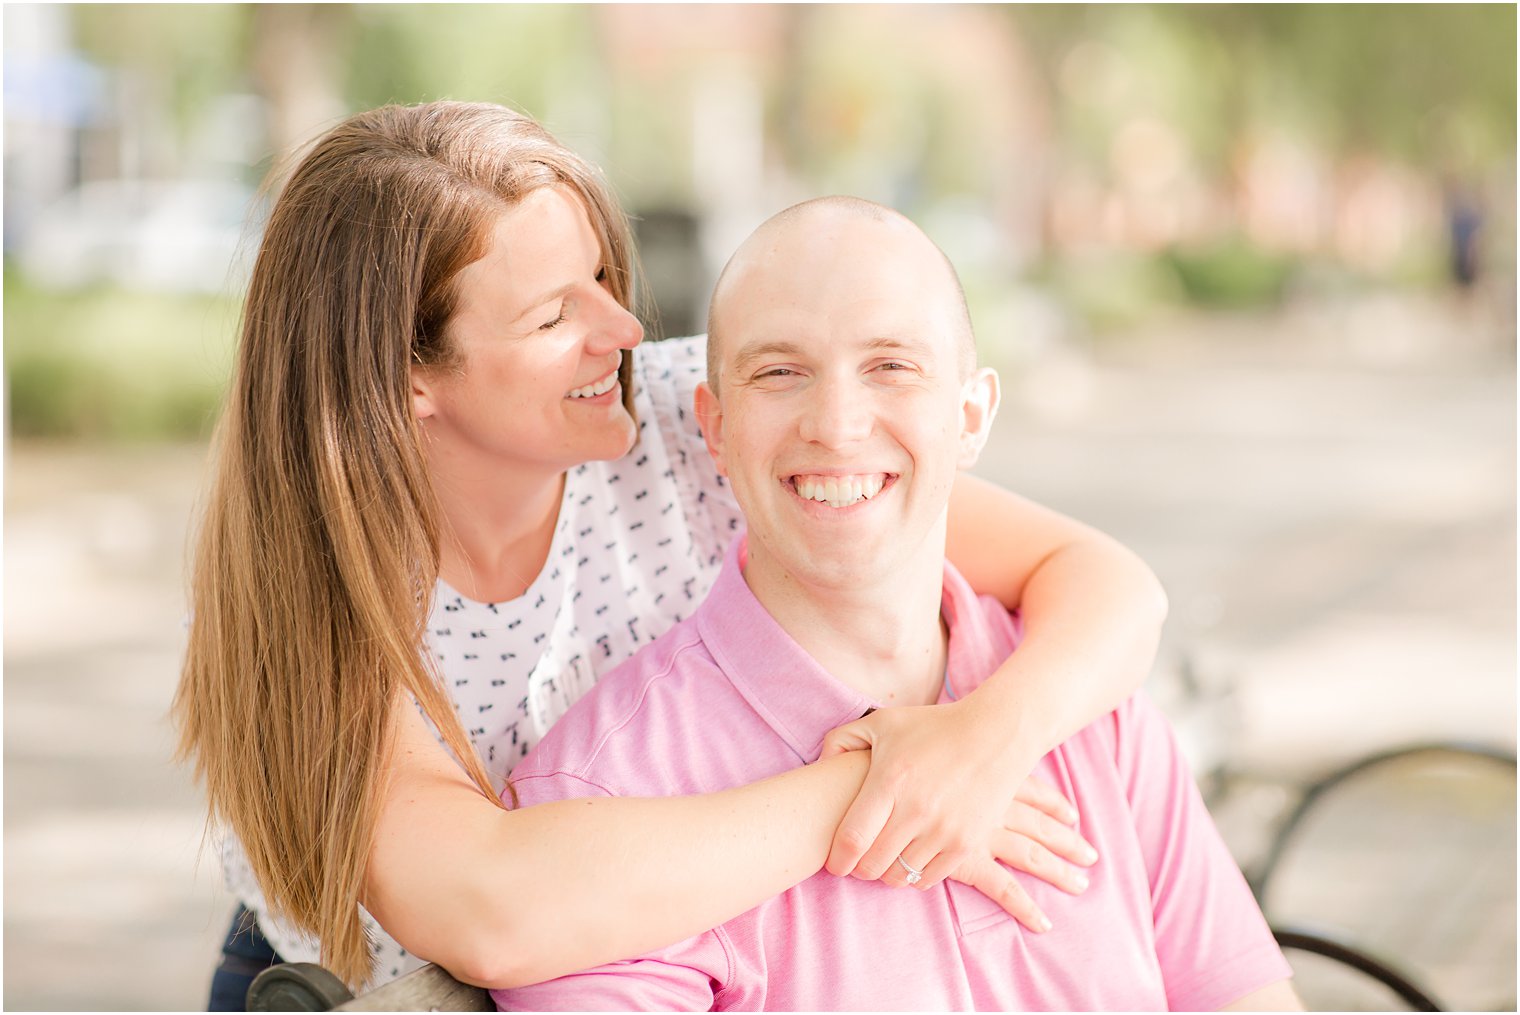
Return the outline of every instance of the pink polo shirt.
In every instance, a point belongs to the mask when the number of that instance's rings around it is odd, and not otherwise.
[[[719,927],[651,954],[493,996],[502,1008],[538,1010],[1016,1010],[1213,1009],[1291,974],[1236,865],[1221,842],[1163,716],[1138,695],[1045,756],[1034,771],[1060,788],[1081,813],[1080,831],[1101,853],[1086,893],[1075,898],[1018,871],[1014,874],[1055,925],[1044,935],[1029,933],[980,892],[951,880],[926,893],[820,873]],[[879,705],[831,677],[782,630],[745,585],[740,567],[743,538],[737,539],[710,595],[697,612],[607,676],[568,712],[512,774],[521,805],[592,795],[649,796],[702,793],[746,783],[813,761],[827,732]],[[994,599],[978,597],[947,563],[942,611],[950,631],[948,678],[957,698],[976,688],[1017,646],[1020,626]]]

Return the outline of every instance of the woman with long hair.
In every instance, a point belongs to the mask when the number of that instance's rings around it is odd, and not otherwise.
[[[378,984],[426,958],[481,986],[514,986],[646,951],[719,924],[819,870],[904,883],[897,857],[924,871],[924,888],[950,876],[980,888],[1033,928],[1044,921],[999,859],[1072,891],[1082,889],[1077,865],[1093,862],[1065,800],[1025,777],[1047,749],[1120,703],[1149,672],[1166,603],[1153,574],[1133,555],[1103,535],[969,476],[957,480],[948,554],[976,588],[1021,611],[1028,634],[1020,651],[975,693],[951,705],[881,710],[834,732],[822,761],[724,794],[655,800],[597,799],[513,810],[500,799],[511,767],[589,684],[689,613],[707,592],[740,516],[704,449],[689,405],[705,364],[701,338],[640,344],[634,253],[627,220],[598,174],[530,119],[498,105],[442,102],[362,112],[329,131],[300,161],[275,202],[254,268],[193,571],[190,639],[174,712],[215,821],[230,832],[225,858],[231,884],[280,957],[323,961],[351,985]]]

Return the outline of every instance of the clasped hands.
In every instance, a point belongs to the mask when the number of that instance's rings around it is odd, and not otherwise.
[[[908,883],[907,865],[923,873],[915,886],[926,891],[948,878],[980,890],[1031,931],[1043,932],[1052,926],[1013,874],[998,861],[1076,895],[1089,884],[1084,869],[1098,860],[1096,850],[1076,831],[1077,811],[1053,785],[1029,773],[1038,758],[1020,757],[1018,745],[964,700],[945,704],[881,709],[831,732],[824,740],[822,758],[852,750],[872,750],[870,768],[861,789],[837,829],[826,865],[830,873],[902,886]]]

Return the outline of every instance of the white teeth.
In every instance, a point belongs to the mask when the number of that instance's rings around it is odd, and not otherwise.
[[[618,383],[618,372],[614,371],[601,381],[575,389],[569,393],[568,398],[583,398],[594,397],[610,390]]]
[[[850,476],[793,476],[793,485],[800,497],[826,504],[832,508],[842,508],[874,497],[882,488],[886,479],[885,474],[873,474]]]

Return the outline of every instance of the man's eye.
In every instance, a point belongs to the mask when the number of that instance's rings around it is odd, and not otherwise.
[[[762,371],[756,375],[761,378],[770,377],[777,377],[792,376],[796,372],[784,367],[774,367]]]
[[[911,369],[908,364],[896,361],[888,361],[878,365],[878,369],[892,371],[903,371]]]

